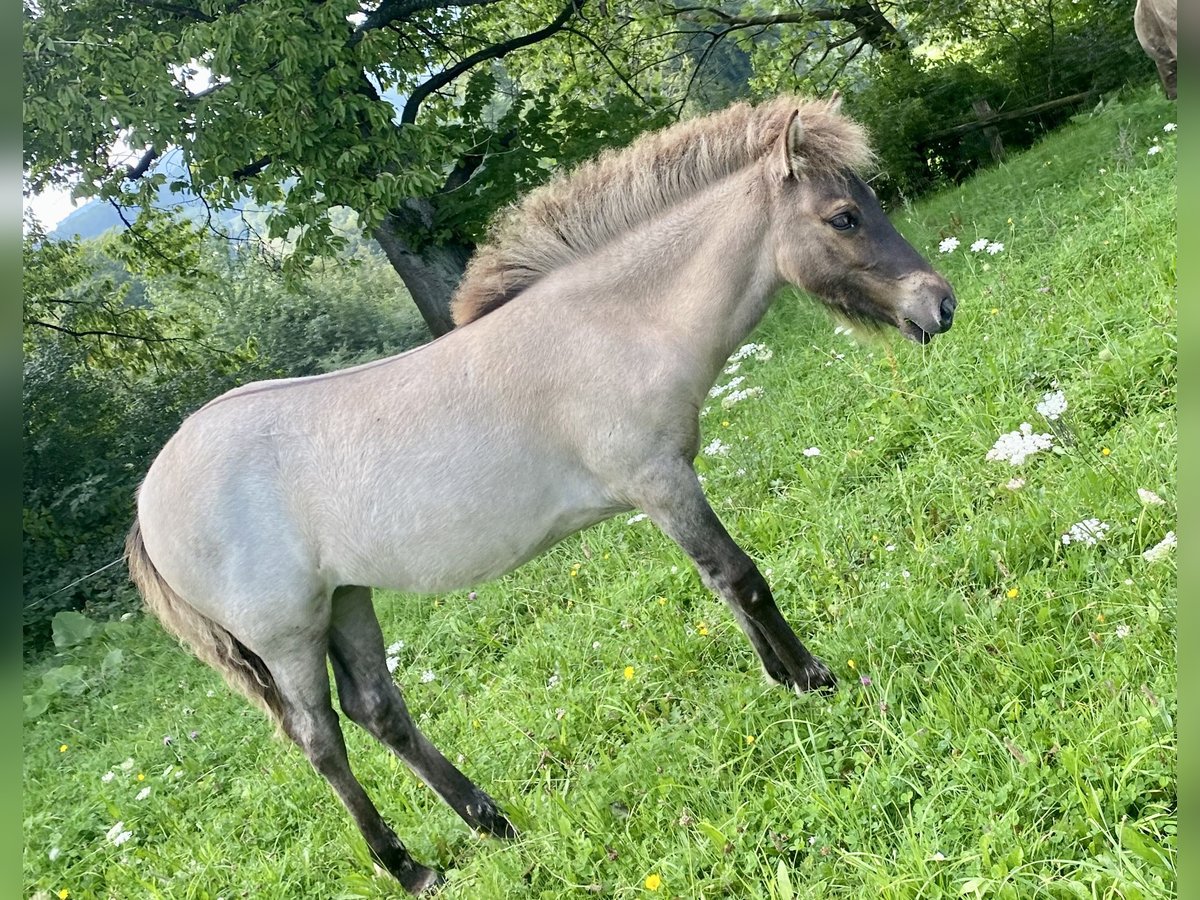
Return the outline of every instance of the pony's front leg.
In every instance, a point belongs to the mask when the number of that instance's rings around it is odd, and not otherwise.
[[[826,665],[814,657],[797,637],[779,611],[769,587],[754,563],[730,536],[707,501],[691,463],[676,459],[651,468],[637,489],[638,504],[660,528],[682,548],[695,563],[705,584],[725,600],[758,655],[769,680],[791,687],[798,693],[819,689],[836,687],[836,680]]]

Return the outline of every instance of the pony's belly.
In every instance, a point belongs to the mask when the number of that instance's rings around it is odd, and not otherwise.
[[[428,530],[419,535],[409,533],[406,540],[387,546],[377,546],[373,558],[362,557],[344,573],[343,582],[408,592],[437,593],[461,589],[504,575],[542,553],[567,536],[627,509],[624,505],[599,505],[594,507],[576,508],[549,515],[543,510],[516,517],[507,516],[493,521],[477,519],[471,529]]]

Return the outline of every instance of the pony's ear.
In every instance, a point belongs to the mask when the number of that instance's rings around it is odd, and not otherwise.
[[[801,154],[804,138],[804,126],[797,109],[792,109],[778,142],[777,157],[779,174],[781,178],[798,177],[803,166],[803,158]]]
[[[843,97],[839,89],[835,89],[828,99],[827,104],[830,112],[838,112],[842,104]]]

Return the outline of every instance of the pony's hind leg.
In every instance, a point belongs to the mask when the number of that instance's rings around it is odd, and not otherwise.
[[[765,580],[753,562],[728,534],[707,501],[692,467],[687,461],[666,460],[646,473],[635,497],[637,503],[694,561],[706,585],[725,600],[754,647],[770,680],[789,686],[798,692],[835,687],[836,681],[829,669],[809,652],[784,619]]]
[[[516,838],[517,832],[492,799],[451,764],[413,723],[401,694],[387,668],[383,637],[372,605],[370,588],[346,586],[334,592],[329,648],[329,655],[337,684],[340,704],[347,715],[400,757],[422,780],[445,800],[470,826],[502,838]]]
[[[437,872],[414,861],[394,832],[382,818],[352,772],[337,714],[332,706],[325,658],[327,643],[324,632],[297,639],[291,647],[274,647],[275,652],[262,654],[280,692],[283,703],[282,727],[304,752],[314,767],[330,784],[354,820],[365,840],[376,863],[397,879],[407,891],[418,894],[440,885],[442,880]]]

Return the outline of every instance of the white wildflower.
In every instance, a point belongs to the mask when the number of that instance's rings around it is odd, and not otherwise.
[[[1006,488],[1012,491],[1020,490],[1026,483],[1025,479],[1021,477],[1014,477],[1008,481],[1005,485]]]
[[[55,862],[61,853],[61,848],[57,847],[52,847],[48,853],[48,858],[50,862]]]
[[[389,655],[397,655],[404,649],[405,645],[402,640],[398,640],[386,648],[386,653]]]
[[[436,674],[431,670],[427,670],[422,673],[420,679],[421,683],[429,683],[436,680]]]
[[[959,246],[960,242],[958,238],[953,236],[943,239],[939,244],[939,251],[942,253],[948,253],[953,251]]]
[[[1177,128],[1177,124],[1173,122],[1167,122],[1163,127],[1163,132],[1174,132]]]
[[[1147,562],[1152,563],[1158,562],[1167,557],[1177,544],[1176,536],[1174,531],[1168,531],[1163,540],[1151,548],[1143,552],[1143,557]]]
[[[802,452],[805,457],[814,457],[819,456],[821,452],[819,447],[814,446],[812,447],[805,448]]]
[[[1030,423],[1022,423],[1019,430],[1001,435],[986,455],[988,461],[1007,461],[1014,466],[1021,465],[1030,455],[1052,447],[1053,439],[1051,434],[1034,434]]]
[[[1157,154],[1161,152],[1163,148],[1160,145],[1156,144],[1147,149],[1147,154],[1152,156]]]
[[[1076,523],[1070,527],[1069,531],[1061,536],[1063,545],[1068,545],[1072,543],[1081,543],[1088,546],[1093,546],[1103,539],[1110,526],[1106,523],[1094,517]]]
[[[647,514],[643,513],[638,513],[629,518],[626,523],[628,525],[633,525],[647,519]]]
[[[984,250],[990,255],[995,255],[1001,252],[1005,249],[1005,245],[1001,242],[989,242]]]
[[[395,656],[388,656],[386,659],[386,665],[389,673],[394,673],[399,665],[399,658]]]
[[[1118,625],[1115,631],[1116,637],[1123,639],[1127,638],[1131,632],[1129,626],[1121,624],[1123,625]]]
[[[722,398],[721,404],[722,408],[727,409],[747,398],[761,396],[764,392],[762,387],[756,386],[744,389],[732,391]]]
[[[724,456],[728,454],[731,448],[730,446],[724,443],[719,438],[715,438],[701,450],[702,454],[706,456]]]
[[[736,388],[745,381],[745,376],[736,376],[724,385],[715,385],[709,392],[708,396],[713,399],[720,397],[727,392]]]
[[[734,362],[726,367],[723,372],[728,375],[733,375],[737,373],[741,366],[741,362]]]
[[[1140,488],[1137,491],[1139,498],[1144,505],[1165,505],[1165,501],[1158,495],[1155,492]]]
[[[596,650],[600,649],[601,645],[602,644],[598,641],[594,641],[592,644],[592,650]]]
[[[969,248],[972,253],[977,253],[983,250],[989,245],[989,238],[980,238],[972,243]]]
[[[136,796],[136,800],[140,801],[144,800],[150,796],[152,790],[150,786],[145,786]]]
[[[133,758],[128,758],[121,763],[119,767],[122,771],[127,772],[131,771],[135,764]]]
[[[132,837],[132,832],[124,829],[124,821],[118,821],[106,834],[106,839],[111,842],[114,846],[120,846]]]
[[[1042,399],[1036,406],[1036,411],[1049,420],[1056,420],[1067,410],[1068,406],[1063,390],[1045,393]]]
[[[730,356],[728,362],[733,363],[739,362],[753,356],[759,361],[767,361],[772,358],[773,352],[764,344],[755,343],[751,342],[744,345],[737,350],[734,354]]]
[[[885,546],[885,551],[890,553],[891,552],[895,552],[896,548],[895,544],[890,543]]]
[[[843,335],[847,336],[851,335],[853,331],[852,327],[840,324],[834,327],[834,335]]]
[[[109,783],[114,779],[115,775],[114,771],[109,770],[105,774],[101,776],[101,781],[105,783]]]
[[[909,571],[905,569],[906,570],[902,570],[901,575],[904,579],[908,579],[911,577]]]
[[[547,689],[553,689],[558,685],[560,681],[560,675],[556,672],[549,677],[547,684]]]

